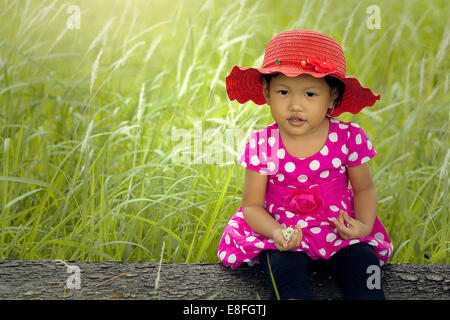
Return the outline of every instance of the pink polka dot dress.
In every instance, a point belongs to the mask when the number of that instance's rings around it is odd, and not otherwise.
[[[370,235],[364,238],[347,240],[342,239],[332,221],[342,209],[354,218],[353,201],[353,192],[348,182],[347,167],[358,166],[372,159],[376,153],[372,144],[358,124],[351,122],[344,122],[331,118],[328,138],[322,149],[314,155],[306,158],[296,158],[287,152],[280,137],[277,122],[259,131],[253,132],[246,146],[243,154],[238,157],[238,163],[247,168],[268,175],[265,199],[265,210],[284,227],[299,225],[302,229],[303,237],[299,247],[292,251],[303,251],[312,259],[328,259],[343,247],[364,241],[373,247],[382,265],[386,264],[392,253],[393,247],[385,228],[377,217]],[[225,228],[216,253],[223,264],[235,268],[245,262],[250,265],[258,262],[258,254],[263,250],[277,250],[273,240],[257,233],[248,226],[244,218],[241,206],[231,218]]]

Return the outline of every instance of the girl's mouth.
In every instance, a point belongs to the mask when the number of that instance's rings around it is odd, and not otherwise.
[[[298,117],[290,117],[292,118],[288,118],[289,125],[290,123],[292,126],[301,127],[306,121]]]

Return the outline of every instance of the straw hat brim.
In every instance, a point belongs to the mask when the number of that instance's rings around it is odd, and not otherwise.
[[[341,104],[334,110],[332,116],[337,116],[345,112],[349,112],[353,114],[360,112],[363,108],[374,105],[376,101],[380,99],[380,95],[372,92],[369,88],[363,87],[357,79],[352,77],[345,77],[339,76],[333,72],[328,73],[318,72],[311,70],[307,70],[293,66],[287,65],[275,65],[275,66],[263,68],[248,68],[236,65],[226,79],[226,84],[227,94],[230,100],[236,100],[241,104],[250,100],[258,105],[262,105],[266,103],[263,93],[262,79],[261,74],[266,74],[281,73],[288,77],[296,77],[304,74],[308,74],[316,78],[322,78],[328,75],[335,77],[342,81],[346,85]]]

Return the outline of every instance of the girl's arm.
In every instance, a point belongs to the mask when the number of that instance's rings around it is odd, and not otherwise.
[[[377,195],[368,164],[365,163],[361,165],[353,167],[348,167],[348,174],[354,193],[354,203],[355,219],[351,218],[347,213],[343,212],[340,213],[338,219],[334,221],[339,232],[344,239],[360,238],[368,236],[371,233],[377,213]],[[348,228],[343,224],[344,220],[350,224]]]
[[[248,225],[256,232],[269,238],[273,238],[273,234],[276,229],[282,229],[281,225],[264,209],[264,204],[266,188],[268,177],[250,169],[246,169],[242,198],[242,209],[244,217]]]
[[[301,228],[296,226],[293,237],[288,243],[283,237],[282,233],[283,227],[265,210],[264,205],[266,188],[268,177],[267,175],[263,175],[256,171],[250,169],[246,169],[243,190],[243,194],[242,209],[244,217],[248,225],[256,232],[268,238],[273,239],[275,244],[279,250],[290,250],[299,246],[301,238]]]

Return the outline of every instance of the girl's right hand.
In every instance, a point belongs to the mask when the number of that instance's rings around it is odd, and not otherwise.
[[[286,251],[296,249],[300,244],[302,237],[302,233],[300,225],[296,225],[294,229],[294,233],[290,241],[288,243],[284,238],[283,233],[283,229],[282,227],[275,229],[273,233],[272,238],[274,241],[274,243],[278,250],[282,251]]]

